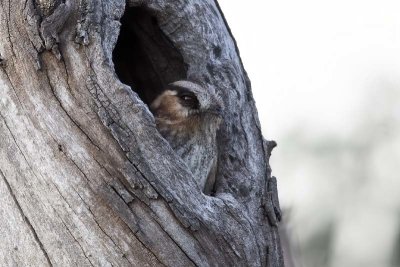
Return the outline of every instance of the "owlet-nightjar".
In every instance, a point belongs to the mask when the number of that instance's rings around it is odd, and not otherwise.
[[[165,90],[151,103],[150,108],[155,117],[157,128],[161,135],[166,139],[177,154],[181,157],[193,174],[202,191],[207,194],[210,194],[214,187],[218,155],[216,135],[222,119],[223,106],[221,101],[215,94],[192,82],[183,80],[169,84]]]

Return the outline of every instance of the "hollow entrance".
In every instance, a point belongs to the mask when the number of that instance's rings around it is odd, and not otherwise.
[[[121,31],[115,48],[113,52],[113,60],[115,67],[116,74],[123,83],[129,85],[141,98],[145,103],[149,104],[162,90],[166,85],[174,81],[186,78],[187,68],[182,57],[169,39],[163,33],[159,27],[156,18],[143,8],[127,8],[121,20]]]

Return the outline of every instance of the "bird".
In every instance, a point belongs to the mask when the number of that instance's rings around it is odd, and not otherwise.
[[[214,188],[218,156],[217,141],[217,133],[222,121],[224,107],[220,98],[213,92],[204,88],[198,84],[194,82],[186,80],[181,80],[168,84],[164,90],[154,99],[150,105],[150,109],[154,116],[157,129],[162,136],[166,139],[172,148],[182,159],[194,176],[196,181],[203,193],[212,195]]]

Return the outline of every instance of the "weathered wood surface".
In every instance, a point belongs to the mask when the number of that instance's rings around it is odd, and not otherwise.
[[[121,18],[126,7],[124,0],[67,0],[63,1],[41,0],[0,0],[0,216],[0,261],[2,266],[156,266],[283,266],[282,257],[277,228],[273,226],[280,215],[275,190],[269,192],[268,184],[274,186],[268,162],[273,143],[263,142],[249,81],[243,68],[234,42],[216,2],[209,0],[132,0],[127,4],[132,7],[140,6],[157,19],[157,25],[183,59],[187,79],[199,82],[209,90],[215,90],[225,102],[224,122],[219,134],[219,146],[220,152],[216,195],[212,197],[201,193],[191,174],[156,130],[153,118],[147,107],[129,87],[121,83],[115,73],[112,52],[118,37]]]

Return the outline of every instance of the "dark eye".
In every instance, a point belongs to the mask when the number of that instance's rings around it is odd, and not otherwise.
[[[189,95],[183,95],[179,97],[181,98],[181,99],[187,102],[195,101],[194,97]]]
[[[179,97],[181,100],[181,104],[186,107],[193,109],[197,109],[199,108],[199,104],[198,100],[196,96],[191,94],[185,94],[187,93],[180,95]]]

